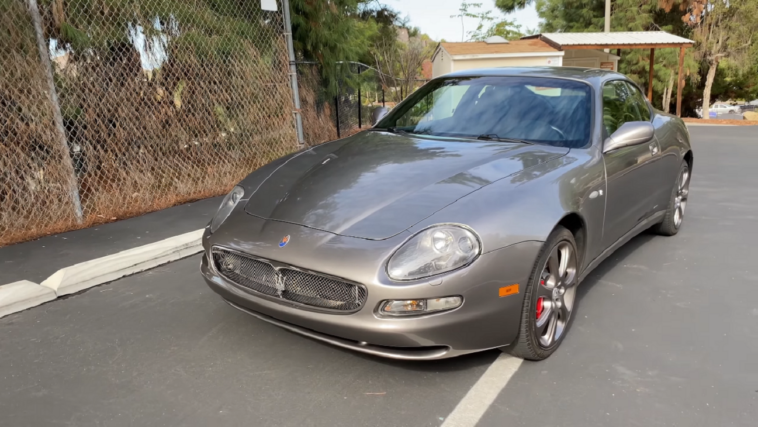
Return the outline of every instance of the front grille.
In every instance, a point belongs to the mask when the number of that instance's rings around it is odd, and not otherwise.
[[[304,305],[323,309],[347,312],[355,311],[362,307],[367,297],[367,292],[364,287],[339,280],[286,267],[276,268],[270,263],[218,248],[213,248],[212,255],[215,268],[224,277],[234,283],[251,291]]]

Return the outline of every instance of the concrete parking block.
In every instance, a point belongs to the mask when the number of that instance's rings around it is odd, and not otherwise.
[[[1,317],[39,305],[56,299],[56,293],[47,287],[28,281],[18,281],[6,285],[0,286],[0,317]]]
[[[201,239],[204,230],[202,229],[173,237],[157,242],[60,269],[40,284],[52,290],[59,296],[75,293],[85,289],[105,283],[198,253],[202,251]]]

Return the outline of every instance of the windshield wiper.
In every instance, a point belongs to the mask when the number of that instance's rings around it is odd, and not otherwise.
[[[521,139],[509,138],[501,137],[496,134],[483,134],[476,137],[477,140],[482,140],[504,142],[510,142],[519,143],[531,145],[535,143]]]
[[[381,128],[370,128],[367,130],[376,131],[381,131],[393,133],[397,134],[410,135],[429,135],[428,131],[409,131],[402,129],[398,127],[392,126],[393,127]]]

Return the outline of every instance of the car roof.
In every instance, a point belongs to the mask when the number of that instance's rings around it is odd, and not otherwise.
[[[531,67],[508,67],[486,68],[474,69],[454,72],[440,76],[445,78],[454,77],[506,76],[526,76],[541,77],[560,78],[584,81],[589,83],[596,87],[600,87],[605,80],[616,79],[622,79],[630,81],[625,75],[617,72],[600,69],[573,67],[539,66]]]

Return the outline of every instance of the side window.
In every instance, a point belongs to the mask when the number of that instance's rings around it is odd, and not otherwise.
[[[603,121],[607,134],[610,135],[626,122],[642,120],[637,104],[632,96],[626,83],[622,81],[611,81],[604,84],[603,91]]]
[[[635,86],[627,83],[628,89],[636,105],[639,112],[640,117],[640,121],[650,121],[651,117],[649,108],[647,102],[642,94],[639,89]]]

